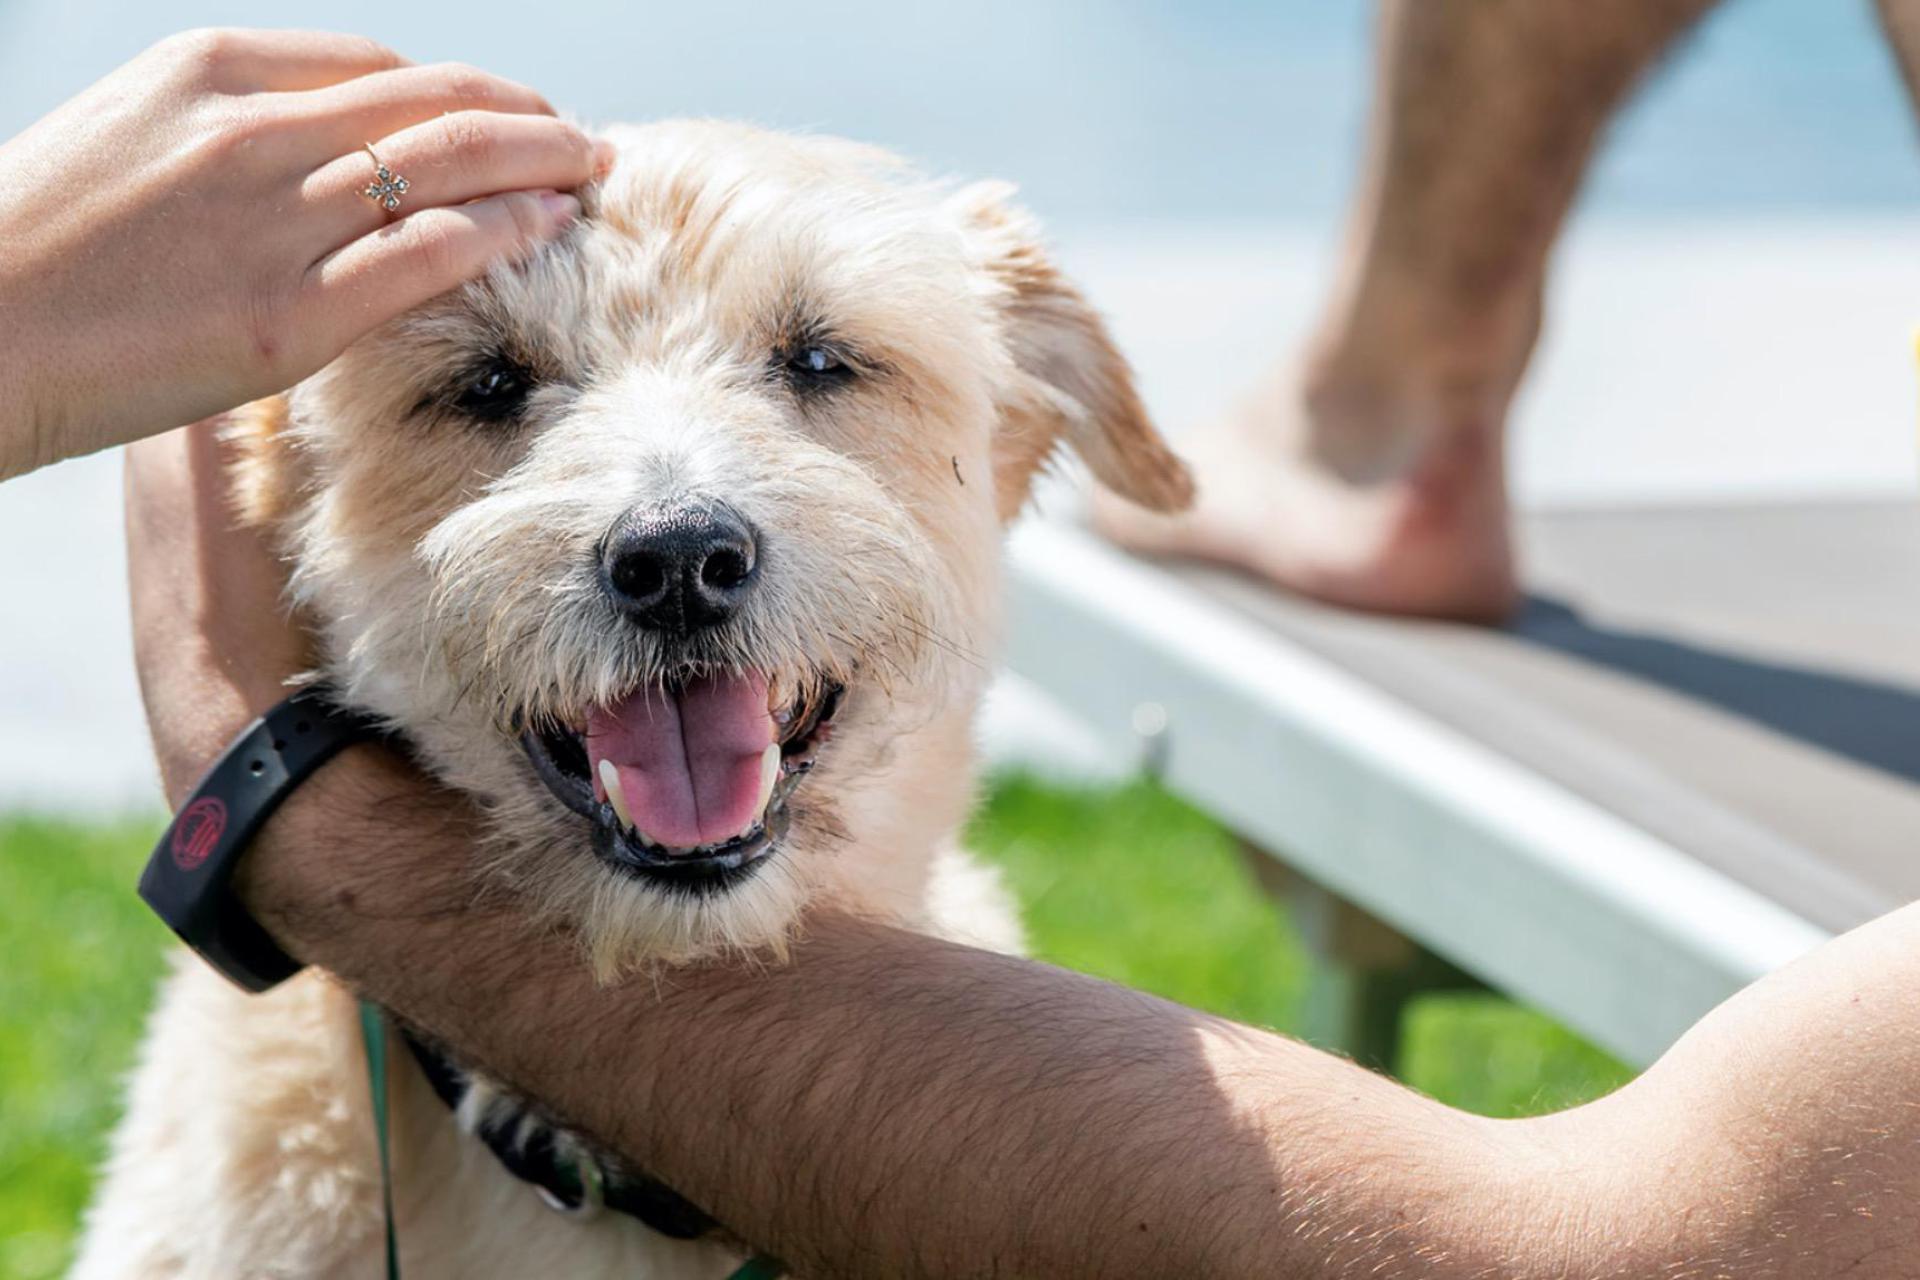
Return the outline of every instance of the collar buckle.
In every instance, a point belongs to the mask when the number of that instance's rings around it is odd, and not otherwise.
[[[568,1153],[567,1160],[579,1189],[578,1199],[571,1201],[544,1182],[535,1181],[531,1184],[538,1197],[546,1207],[564,1216],[584,1221],[595,1216],[605,1207],[605,1177],[599,1163],[590,1153],[576,1150]]]

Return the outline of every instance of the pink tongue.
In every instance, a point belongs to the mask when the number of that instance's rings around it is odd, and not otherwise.
[[[774,737],[766,676],[757,673],[700,678],[673,692],[649,688],[618,704],[591,712],[585,732],[596,798],[607,799],[599,761],[612,761],[635,825],[654,843],[679,848],[726,842],[758,817],[762,760]]]

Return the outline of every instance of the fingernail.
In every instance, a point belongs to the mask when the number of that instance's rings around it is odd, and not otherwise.
[[[603,177],[611,170],[617,155],[617,150],[612,142],[604,138],[596,138],[593,143],[594,168],[593,172],[595,179]]]
[[[581,209],[578,199],[572,195],[553,191],[545,191],[540,196],[543,206],[554,221],[556,230],[566,227],[579,216]]]

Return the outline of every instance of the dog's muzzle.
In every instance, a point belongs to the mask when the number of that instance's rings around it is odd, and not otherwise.
[[[753,676],[709,677],[640,690],[612,707],[591,711],[583,724],[532,723],[520,739],[537,776],[564,806],[591,823],[593,851],[608,865],[664,890],[695,895],[720,894],[753,874],[782,841],[790,822],[789,801],[814,765],[845,699],[844,685],[813,681],[788,698]],[[780,704],[766,712],[772,723],[771,741],[754,757],[742,751],[727,759],[728,735],[752,731],[741,703],[743,686]],[[676,749],[686,774],[672,777]]]

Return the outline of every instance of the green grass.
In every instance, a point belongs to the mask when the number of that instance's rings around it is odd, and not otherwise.
[[[1035,953],[1047,959],[1263,1027],[1295,1032],[1310,963],[1283,911],[1260,888],[1227,832],[1149,782],[1114,788],[1073,789],[1007,776],[992,787],[973,828],[973,846],[1001,867],[1020,900]],[[1612,1090],[1631,1076],[1627,1068],[1550,1019],[1491,993],[1451,993],[1419,997],[1407,1011],[1397,1074],[1410,1085],[1451,1104],[1488,1115],[1517,1116],[1562,1108]]]
[[[92,826],[33,819],[0,819],[0,1276],[21,1280],[60,1274],[108,1129],[118,1113],[118,1082],[130,1065],[168,935],[131,890],[159,823],[124,821]]]
[[[29,1280],[60,1274],[118,1103],[117,1083],[129,1066],[167,937],[130,890],[158,823],[127,821],[93,825],[0,817],[0,1279]],[[1093,789],[1063,789],[1015,776],[995,783],[974,826],[973,845],[1002,868],[1022,904],[1034,949],[1041,957],[1255,1024],[1284,1030],[1294,1027],[1310,964],[1283,912],[1259,889],[1224,830],[1149,784]],[[1549,1020],[1493,995],[1425,996],[1408,1012],[1399,1072],[1409,1083],[1443,1100],[1487,1114],[1516,1115],[1551,1109],[1603,1093],[1628,1078],[1624,1068]]]

